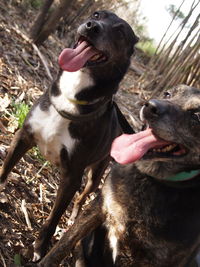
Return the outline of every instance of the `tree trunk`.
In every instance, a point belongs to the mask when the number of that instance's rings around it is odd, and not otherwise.
[[[49,9],[54,1],[55,0],[45,0],[43,6],[42,6],[40,11],[38,15],[31,28],[30,33],[30,37],[34,43],[41,30],[44,24],[47,19]]]
[[[33,40],[34,43],[39,46],[40,45],[46,40],[51,33],[55,30],[60,19],[62,17],[66,14],[66,12],[72,3],[74,1],[70,0],[61,0],[59,5],[51,14],[47,19],[47,20],[41,29],[38,33]],[[46,0],[49,1],[51,0]]]

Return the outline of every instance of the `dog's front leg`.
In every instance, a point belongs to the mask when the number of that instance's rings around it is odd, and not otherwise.
[[[55,267],[59,266],[59,263],[67,256],[77,243],[80,240],[90,233],[95,229],[101,224],[103,223],[105,219],[101,208],[102,206],[101,201],[101,197],[98,196],[97,198],[88,204],[85,209],[77,218],[74,224],[63,236],[57,243],[43,259],[39,262],[38,266],[41,267]]]
[[[76,192],[80,188],[83,174],[84,170],[84,168],[70,168],[70,171],[67,167],[63,168],[62,166],[61,171],[61,178],[55,202],[51,212],[45,223],[39,233],[39,235],[34,245],[34,254],[33,261],[37,261],[41,259],[46,253],[47,248],[50,240],[55,231],[57,225],[63,213],[64,213]]]
[[[72,213],[68,221],[68,225],[72,225],[74,222],[76,218],[79,213],[81,208],[85,201],[87,197],[91,192],[95,192],[95,191],[98,187],[105,171],[108,165],[110,160],[110,156],[107,156],[106,158],[90,166],[90,168],[87,175],[87,181],[84,189],[82,193],[75,199],[73,208]]]
[[[25,128],[21,128],[23,129],[18,130],[15,135],[12,141],[7,155],[1,170],[0,177],[0,189],[3,188],[6,181],[8,175],[13,168],[21,158],[28,150],[34,146],[34,144],[33,139],[31,134],[29,134]]]

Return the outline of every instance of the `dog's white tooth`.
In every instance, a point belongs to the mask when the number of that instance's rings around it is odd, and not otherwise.
[[[145,120],[143,113],[144,109],[144,105],[140,110],[139,116],[141,121],[144,122]]]
[[[164,148],[163,151],[164,152],[169,152],[167,151],[171,150],[170,146],[168,146]]]

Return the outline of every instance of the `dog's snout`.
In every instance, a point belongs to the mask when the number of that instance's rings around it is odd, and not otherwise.
[[[86,22],[85,26],[86,30],[91,31],[97,33],[101,32],[100,31],[100,25],[96,22],[91,20],[91,21]]]
[[[167,109],[167,105],[168,106],[165,102],[166,101],[161,101],[154,99],[152,99],[148,101],[145,105],[145,109],[150,113],[154,115],[161,115],[165,113]]]

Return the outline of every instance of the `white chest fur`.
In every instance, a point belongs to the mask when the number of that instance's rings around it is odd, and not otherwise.
[[[63,71],[61,75],[58,84],[59,82],[59,86],[61,93],[61,94],[57,96],[51,96],[51,100],[54,105],[58,110],[62,110],[70,113],[75,115],[78,114],[78,111],[75,104],[70,101],[70,99],[75,100],[76,100],[76,94],[82,90],[84,88],[89,87],[94,85],[94,83],[88,72],[81,70],[80,70],[76,72],[69,72]]]
[[[72,151],[75,143],[75,139],[71,138],[70,134],[68,129],[70,121],[61,117],[54,108],[52,105],[46,112],[42,110],[38,105],[33,111],[31,116],[29,120],[34,137],[42,155],[48,160],[52,163],[58,165],[59,163],[60,151],[63,146],[67,148],[69,155]]]

